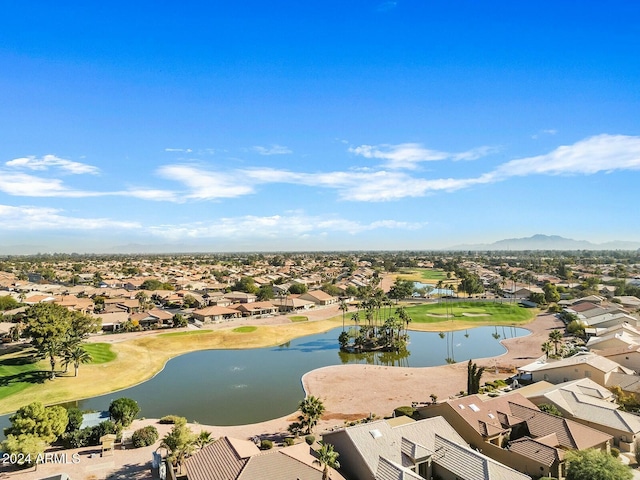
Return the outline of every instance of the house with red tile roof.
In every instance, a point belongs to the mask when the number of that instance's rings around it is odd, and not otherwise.
[[[519,471],[536,477],[549,476],[563,479],[566,472],[565,465],[565,451],[594,448],[608,452],[613,440],[612,436],[576,422],[542,412],[531,402],[516,392],[511,395],[492,398],[486,400],[477,395],[472,395],[419,408],[420,415],[427,418],[442,416],[462,437],[468,443],[474,447],[482,450],[484,454]]]

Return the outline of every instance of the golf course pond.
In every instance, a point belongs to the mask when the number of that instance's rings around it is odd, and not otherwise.
[[[499,327],[482,327],[446,333],[420,332],[409,332],[409,345],[406,353],[373,352],[360,354],[343,353],[339,350],[338,337],[342,329],[338,328],[327,332],[298,338],[282,345],[266,348],[239,350],[207,350],[188,353],[169,360],[162,371],[151,379],[134,387],[73,403],[82,410],[106,410],[113,399],[128,396],[138,401],[141,409],[140,415],[149,418],[157,418],[170,414],[185,416],[190,421],[213,425],[238,425],[264,421],[283,416],[295,411],[300,400],[305,397],[300,378],[307,372],[325,366],[355,363],[377,365],[412,367],[434,366],[499,355],[506,351],[499,340],[526,335],[528,330],[509,326]],[[8,416],[4,416],[0,421],[5,427]]]

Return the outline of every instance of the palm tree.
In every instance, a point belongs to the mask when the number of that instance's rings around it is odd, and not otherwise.
[[[51,368],[51,372],[50,379],[54,380],[55,376],[55,368],[57,363],[56,356],[60,355],[61,349],[61,342],[54,340],[50,340],[45,344],[41,350],[45,357],[49,358]]]
[[[349,308],[345,301],[341,301],[339,307],[339,308],[342,312],[343,326],[343,332],[345,329],[345,315]]]
[[[301,412],[299,419],[301,426],[306,429],[306,434],[311,434],[313,429],[318,422],[325,410],[325,407],[319,398],[311,395],[302,400],[299,405],[299,408]]]
[[[549,340],[553,343],[554,347],[554,354],[557,355],[558,353],[558,345],[562,340],[563,335],[561,331],[556,329],[553,329],[549,334]]]
[[[73,375],[77,377],[80,364],[84,364],[88,363],[92,360],[92,356],[81,345],[77,345],[72,349],[68,350],[64,352],[63,365],[67,366],[72,363],[73,363],[75,370]]]
[[[339,453],[334,450],[334,445],[322,442],[321,447],[317,452],[318,457],[317,461],[323,466],[323,473],[322,480],[327,480],[328,478],[329,468],[337,469],[341,467],[337,459],[339,457]]]
[[[356,328],[358,331],[359,334],[359,323],[360,319],[359,312],[354,312],[351,317],[351,320],[356,324]]]
[[[168,434],[164,437],[160,446],[167,449],[170,454],[166,457],[174,466],[179,468],[180,474],[184,460],[193,452],[195,444],[195,437],[192,431],[187,427],[185,423],[177,423]]]
[[[211,432],[203,430],[202,430],[196,438],[194,442],[196,446],[200,449],[204,448],[207,445],[213,442],[214,440],[212,436]]]
[[[542,344],[541,349],[545,354],[545,358],[547,359],[551,350],[553,347],[552,343],[549,341],[547,341]]]

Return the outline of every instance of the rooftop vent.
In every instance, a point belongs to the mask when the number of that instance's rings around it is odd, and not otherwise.
[[[378,438],[382,437],[382,433],[377,429],[373,429],[375,430],[370,430],[370,433],[374,439],[378,439]]]

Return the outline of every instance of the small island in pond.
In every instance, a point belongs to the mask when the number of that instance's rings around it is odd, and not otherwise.
[[[338,338],[341,351],[356,353],[379,351],[388,352],[400,352],[406,349],[408,341],[407,329],[411,319],[403,307],[398,307],[395,312],[397,316],[389,316],[382,324],[379,317],[380,312],[368,307],[364,313],[365,324],[361,323],[360,312],[354,313],[351,318],[356,324],[355,329],[342,331]]]

